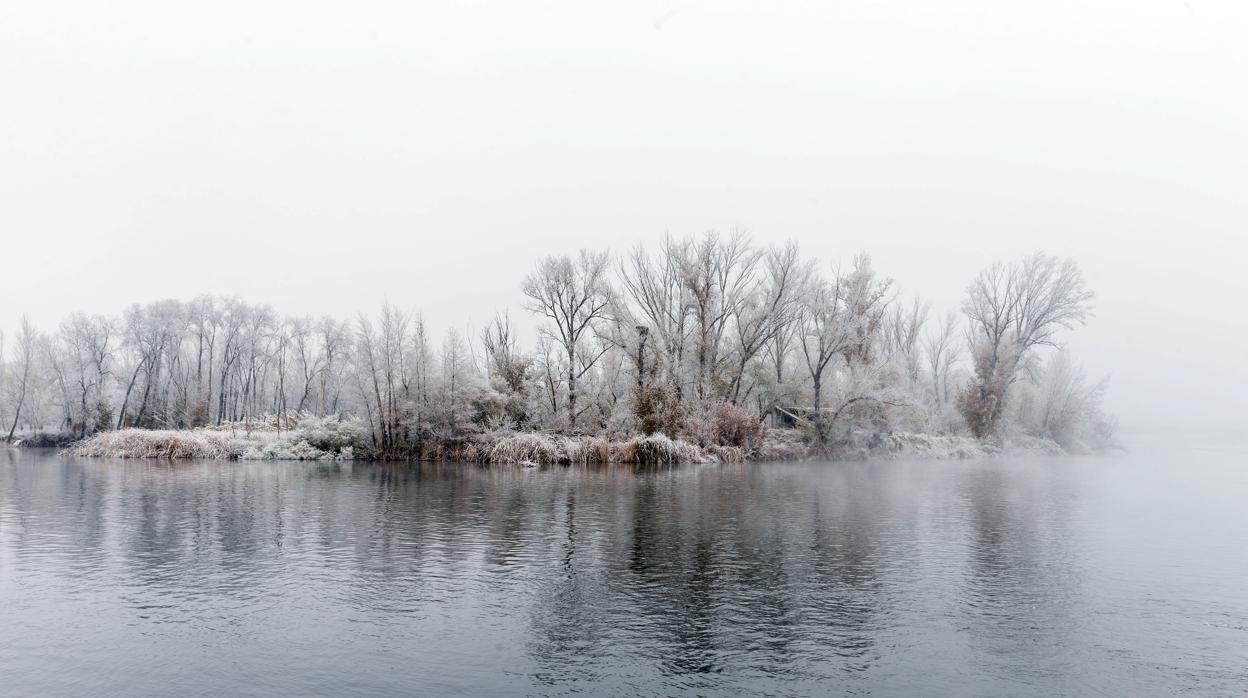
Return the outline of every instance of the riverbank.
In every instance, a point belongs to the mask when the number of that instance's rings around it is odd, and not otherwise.
[[[64,448],[66,453],[80,457],[180,459],[335,461],[351,460],[448,461],[489,464],[599,464],[610,463],[648,465],[735,463],[754,461],[795,461],[830,457],[815,447],[806,431],[798,429],[771,429],[758,443],[742,446],[700,445],[658,434],[612,439],[602,436],[568,435],[537,432],[499,432],[483,434],[454,443],[427,442],[420,447],[404,454],[381,454],[369,446],[363,429],[352,422],[329,419],[306,419],[289,428],[276,429],[272,423],[256,425],[252,428],[222,427],[181,430],[126,429],[99,433]],[[1011,453],[1064,454],[1065,450],[1052,441],[1030,437],[998,444],[985,443],[968,436],[896,432],[864,438],[838,449],[831,457],[839,460],[912,457],[953,460]]]
[[[68,454],[85,457],[251,460],[398,460],[453,461],[494,464],[579,464],[618,463],[643,465],[741,462],[752,459],[762,452],[772,453],[775,460],[786,453],[786,443],[777,439],[767,450],[727,446],[700,446],[659,434],[612,440],[605,437],[534,433],[490,433],[452,443],[428,442],[404,454],[382,454],[368,446],[363,430],[344,422],[321,420],[316,424],[301,423],[297,428],[284,431],[257,430],[248,432],[216,429],[175,430],[126,429],[96,434],[66,448]]]

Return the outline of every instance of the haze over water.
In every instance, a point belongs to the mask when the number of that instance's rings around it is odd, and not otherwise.
[[[959,462],[921,461],[690,466],[648,472],[621,467],[517,469],[468,466],[74,460],[45,452],[0,449],[0,695],[567,695],[579,692],[609,695],[1227,695],[1248,687],[1248,483],[1243,443],[1156,445],[1113,457],[1032,457]]]

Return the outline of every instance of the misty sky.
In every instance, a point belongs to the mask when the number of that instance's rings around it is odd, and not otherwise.
[[[742,227],[764,242],[792,239],[827,265],[867,249],[881,270],[943,311],[956,309],[972,275],[985,264],[1038,249],[1079,259],[1098,295],[1096,318],[1070,342],[1091,374],[1113,374],[1108,407],[1129,427],[1166,423],[1240,427],[1248,404],[1245,255],[1248,250],[1248,3],[1237,0],[982,2],[343,2],[75,2],[3,0],[0,20],[0,326],[10,332],[23,311],[48,329],[73,309],[115,314],[130,302],[214,292],[272,304],[279,311],[347,316],[390,302],[422,310],[435,329],[481,322],[499,308],[520,312],[519,282],[539,255],[590,246],[620,250],[661,236]]]

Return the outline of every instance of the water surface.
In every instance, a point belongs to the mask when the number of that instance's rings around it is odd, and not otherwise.
[[[1239,447],[1158,447],[1115,457],[694,466],[640,473],[626,467],[521,469],[464,466],[75,460],[45,452],[0,449],[0,696],[343,695],[811,695],[1243,695],[1248,685],[1248,452]]]

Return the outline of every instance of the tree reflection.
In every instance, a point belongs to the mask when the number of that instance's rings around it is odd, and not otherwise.
[[[638,470],[622,466],[525,469],[432,464],[186,463],[50,460],[0,467],[0,542],[19,568],[36,568],[60,586],[97,585],[122,600],[125,621],[208,628],[225,642],[256,641],[289,622],[298,626],[285,638],[332,643],[339,637],[401,652],[405,661],[418,661],[419,651],[457,657],[466,672],[473,657],[539,686],[608,686],[629,693],[621,674],[665,676],[692,693],[730,677],[784,681],[786,685],[833,679],[838,690],[866,685],[881,672],[882,656],[920,647],[899,624],[907,617],[958,633],[935,653],[958,651],[958,639],[1003,663],[1035,641],[1057,650],[1076,621],[1076,562],[1065,540],[1069,494],[1045,477],[1016,478],[1001,468],[968,468],[946,472],[863,465],[751,465]]]

